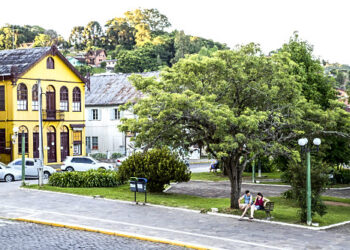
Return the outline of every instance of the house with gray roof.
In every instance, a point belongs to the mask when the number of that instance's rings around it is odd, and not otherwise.
[[[85,94],[86,129],[86,149],[88,153],[105,153],[110,156],[113,153],[129,154],[132,150],[132,146],[130,142],[130,137],[124,133],[118,130],[118,125],[121,124],[120,119],[124,117],[131,118],[135,115],[129,111],[122,111],[118,108],[129,101],[134,102],[143,97],[142,93],[134,88],[128,79],[132,74],[116,73],[105,73],[91,76],[90,81],[90,90],[86,89]],[[148,72],[146,73],[139,73],[146,77],[158,77],[160,72]]]

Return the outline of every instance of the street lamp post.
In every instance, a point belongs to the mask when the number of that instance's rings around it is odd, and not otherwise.
[[[306,159],[307,167],[306,182],[307,180],[306,187],[307,209],[307,225],[311,225],[312,224],[311,207],[311,147],[312,145],[308,147],[307,145],[308,143],[308,139],[306,138],[302,138],[298,140],[298,144],[302,147],[302,151],[305,150],[306,152]],[[317,152],[322,141],[318,137],[313,140],[313,144],[317,147]]]

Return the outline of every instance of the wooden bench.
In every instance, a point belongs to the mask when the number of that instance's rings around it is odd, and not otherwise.
[[[271,213],[270,212],[274,210],[274,202],[267,202],[266,205],[265,205],[263,210],[265,211],[267,218],[265,219],[270,220],[272,218],[271,215]]]

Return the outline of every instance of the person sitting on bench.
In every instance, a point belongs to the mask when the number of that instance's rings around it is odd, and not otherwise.
[[[244,210],[239,220],[242,220],[247,211],[251,206],[253,202],[253,198],[252,195],[251,195],[249,190],[246,190],[244,195],[238,200],[240,210]],[[244,204],[241,204],[241,200],[244,199]]]
[[[253,219],[255,209],[256,210],[263,210],[267,202],[271,201],[269,200],[268,199],[263,197],[262,193],[259,192],[257,195],[257,197],[253,204],[251,208],[251,215],[249,219]]]
[[[217,160],[215,160],[215,162],[211,164],[209,171],[209,172],[214,171],[212,172],[216,172],[219,167],[218,168],[219,161]]]

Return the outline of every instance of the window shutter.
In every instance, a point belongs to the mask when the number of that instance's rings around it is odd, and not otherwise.
[[[126,111],[120,111],[120,119],[123,118],[125,113],[124,112]]]

